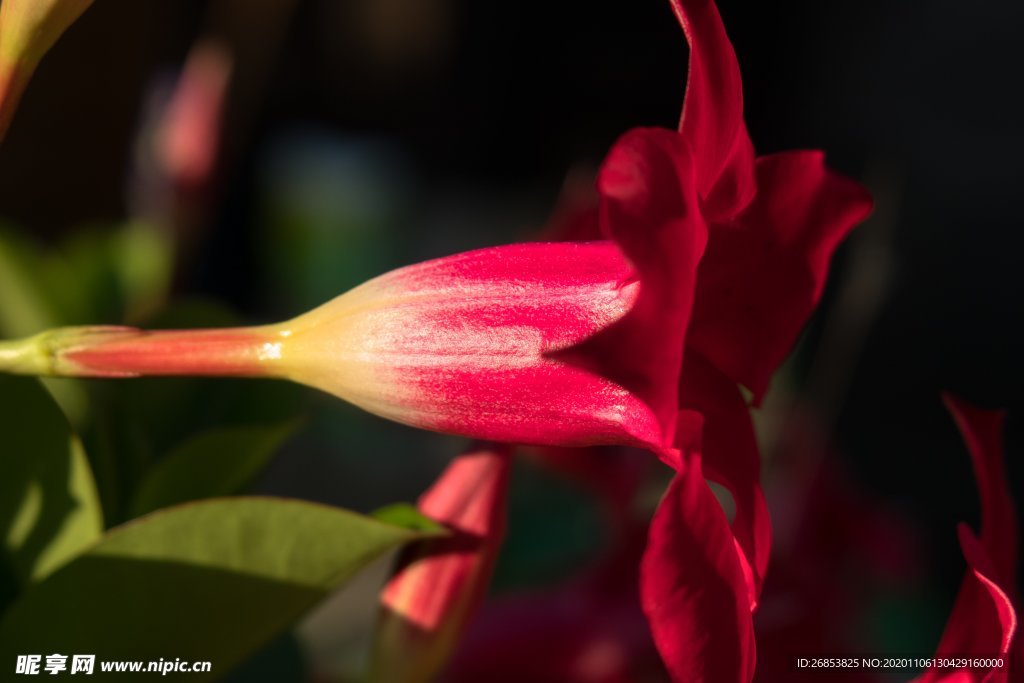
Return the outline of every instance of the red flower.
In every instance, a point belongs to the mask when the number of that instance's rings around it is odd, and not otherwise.
[[[759,456],[741,383],[759,400],[819,298],[837,242],[871,209],[863,188],[825,169],[819,152],[795,152],[756,159],[743,121],[741,85],[736,59],[712,0],[673,1],[691,47],[689,82],[679,131],[639,129],[626,133],[612,148],[598,178],[599,201],[589,237],[609,237],[617,243],[518,245],[460,254],[388,273],[287,324],[240,330],[145,333],[128,329],[56,331],[25,342],[0,344],[0,368],[24,372],[112,376],[144,374],[219,374],[285,377],[319,387],[385,417],[416,426],[492,440],[551,445],[624,444],[648,447],[678,471],[654,518],[641,570],[642,600],[658,648],[675,680],[750,680],[755,662],[751,620],[767,565],[770,530],[760,485]],[[731,526],[703,477],[726,485],[736,502],[736,516]],[[698,434],[693,410],[703,417],[703,435]]]
[[[634,308],[618,324],[570,352],[598,359],[599,370],[646,400],[659,417],[666,433],[672,433],[677,409],[697,410],[705,418],[702,445],[697,446],[683,429],[674,444],[682,453],[677,480],[671,485],[653,521],[642,573],[642,597],[659,648],[676,680],[751,680],[754,658],[751,612],[757,603],[767,565],[771,531],[760,483],[760,460],[747,406],[738,384],[750,389],[757,404],[820,297],[832,254],[841,239],[870,212],[871,200],[862,187],[826,169],[821,152],[793,152],[756,158],[743,121],[741,84],[737,61],[713,2],[709,0],[672,0],[691,47],[689,77],[680,130],[639,129],[628,132],[614,145],[598,175],[598,211],[571,217],[572,237],[605,235],[617,241],[636,268],[643,285]],[[736,515],[731,527],[703,476],[726,486],[736,502]],[[645,348],[642,358],[625,358],[614,349]],[[665,376],[679,379],[666,385]]]

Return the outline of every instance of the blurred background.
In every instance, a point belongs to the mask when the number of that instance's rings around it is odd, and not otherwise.
[[[609,145],[630,126],[675,126],[685,89],[686,44],[666,1],[481,3],[462,0],[98,0],[43,59],[0,152],[0,290],[2,336],[24,335],[44,324],[96,322],[176,326],[271,322],[298,314],[392,267],[468,249],[537,237],[567,189],[586,187]],[[822,307],[758,418],[779,542],[760,619],[762,662],[770,671],[773,652],[806,651],[813,632],[824,651],[929,653],[935,646],[964,569],[954,526],[979,518],[969,459],[938,394],[949,390],[981,406],[1009,408],[1007,458],[1011,481],[1021,501],[1021,387],[1024,383],[1024,284],[1021,279],[1024,95],[1019,85],[1024,8],[1021,2],[759,2],[722,0],[718,3],[744,72],[747,122],[759,153],[821,147],[833,167],[867,183],[878,201],[874,217],[842,248]],[[417,497],[463,443],[385,423],[311,390],[272,383],[141,380],[88,386],[89,400],[57,387],[58,398],[95,448],[117,450],[118,467],[97,468],[109,523],[132,516],[114,492],[131,490],[148,463],[203,428],[302,421],[253,484],[256,491],[314,499],[359,510]],[[494,589],[498,594],[558,583],[602,552],[601,511],[582,486],[523,460],[514,486],[509,536]],[[257,668],[310,666],[330,673],[352,668],[355,606],[372,617],[372,589],[356,589],[303,627],[302,656],[289,638],[267,651]],[[811,627],[788,591],[812,587],[833,612],[831,631]],[[11,274],[37,273],[44,297],[20,296]]]

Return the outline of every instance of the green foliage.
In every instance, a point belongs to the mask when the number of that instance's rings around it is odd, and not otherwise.
[[[55,403],[35,379],[0,376],[0,531],[9,577],[19,588],[46,575],[100,537],[103,527],[101,508],[90,468],[81,444]]]
[[[55,325],[58,318],[38,276],[42,265],[40,254],[33,245],[8,232],[0,232],[0,333],[7,337],[24,337]]]
[[[413,505],[406,503],[395,503],[381,508],[373,512],[371,516],[380,521],[411,530],[432,533],[441,531],[443,527],[433,520],[425,516]]]
[[[13,337],[25,336],[55,325],[132,322],[151,314],[163,302],[170,284],[172,256],[167,237],[155,226],[140,222],[128,224],[115,230],[78,232],[54,250],[45,250],[8,232],[0,232],[0,334]]]
[[[213,680],[262,647],[372,560],[403,543],[425,537],[425,533],[402,528],[336,508],[292,500],[267,498],[212,499],[165,509],[110,531],[101,541],[22,595],[0,623],[0,660],[12,662],[16,654],[30,652],[102,653],[104,658],[150,660],[169,657],[214,662],[211,676],[192,674],[190,680]]]
[[[253,480],[284,441],[295,432],[299,422],[291,421],[287,423],[270,426],[224,428],[207,431],[186,441],[150,468],[136,492],[133,505],[133,517],[175,504],[203,498],[239,494]]]
[[[445,532],[408,505],[390,506],[378,519],[327,506],[278,498],[221,498],[245,492],[281,445],[296,432],[309,392],[285,383],[175,378],[117,382],[30,379],[0,376],[0,635],[0,660],[27,653],[96,653],[99,659],[156,660],[162,658],[213,661],[209,680],[221,679],[249,659],[238,675],[276,661],[298,670],[299,651],[288,630],[309,610],[369,562],[404,543]],[[240,324],[237,316],[217,305],[186,302],[163,308],[171,273],[171,247],[154,227],[140,223],[105,233],[78,233],[52,251],[0,232],[0,337],[24,336],[55,325],[94,322],[141,324],[157,328],[228,326]],[[120,525],[104,533],[104,523]]]

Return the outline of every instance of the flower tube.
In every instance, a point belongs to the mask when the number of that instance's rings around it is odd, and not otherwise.
[[[147,331],[118,327],[63,328],[15,342],[0,342],[0,370],[30,374],[89,377],[130,377],[148,375],[193,375],[284,378],[322,389],[379,416],[417,427],[493,441],[557,445],[625,443],[659,450],[666,437],[648,404],[624,386],[596,372],[560,359],[556,354],[615,324],[633,307],[641,288],[629,263],[611,242],[572,244],[524,244],[478,250],[422,263],[382,275],[299,317],[277,325],[221,330]]]

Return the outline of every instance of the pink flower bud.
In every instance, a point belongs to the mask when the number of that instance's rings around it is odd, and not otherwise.
[[[506,501],[510,467],[510,455],[505,449],[481,449],[456,458],[434,485],[419,501],[419,509],[425,515],[449,527],[454,536],[428,541],[413,547],[381,594],[382,611],[377,632],[371,680],[390,683],[415,683],[432,680],[444,665],[485,594],[505,531]]]

